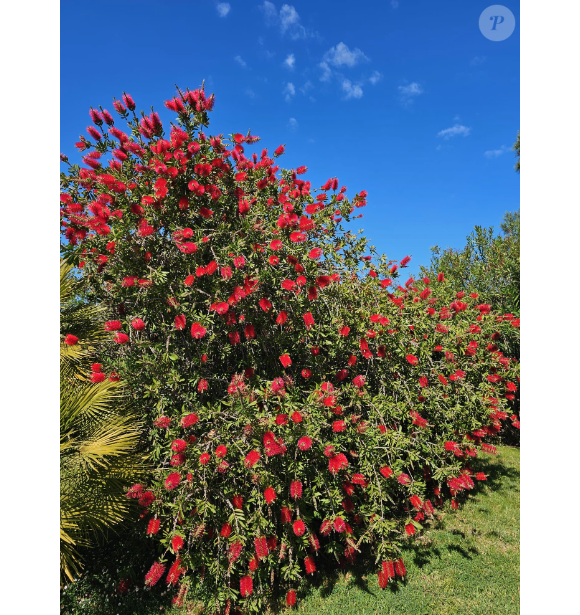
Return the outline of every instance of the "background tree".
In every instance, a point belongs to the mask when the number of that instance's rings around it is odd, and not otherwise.
[[[515,167],[516,172],[520,172],[520,131],[518,131],[516,142],[514,144],[512,149],[516,152],[517,159]]]

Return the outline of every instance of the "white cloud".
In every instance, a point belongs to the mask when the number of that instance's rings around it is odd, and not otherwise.
[[[399,4],[398,0],[391,0],[391,5],[393,9],[394,9],[398,8]]]
[[[305,82],[303,86],[300,87],[300,90],[302,94],[306,94],[308,91],[314,87],[311,81],[309,80]]]
[[[437,135],[437,137],[442,137],[446,140],[452,137],[461,135],[465,137],[469,135],[471,131],[471,127],[462,126],[464,125],[455,124],[454,126],[440,131]]]
[[[275,6],[272,2],[265,0],[262,6],[260,7],[263,11],[265,15],[267,25],[271,25],[277,22],[278,18],[278,14],[277,10]]]
[[[286,34],[294,40],[313,36],[300,22],[300,16],[293,5],[283,4],[279,12],[273,3],[266,0],[259,8],[264,12],[267,26],[278,25],[282,34]]]
[[[358,85],[353,85],[351,81],[347,79],[343,79],[342,86],[343,92],[344,90],[346,94],[345,99],[355,98],[357,99],[363,97],[363,92],[362,88]]]
[[[471,60],[470,65],[473,66],[478,66],[484,63],[486,59],[486,56],[476,56]]]
[[[330,81],[331,75],[332,77],[332,71],[326,62],[322,61],[319,65],[323,72],[320,78],[321,81],[326,82]]]
[[[251,88],[247,88],[245,91],[245,93],[249,98],[253,99],[257,96]]]
[[[241,58],[242,57],[238,55],[234,57],[234,59],[242,68],[246,68],[247,66],[246,62]]]
[[[341,42],[335,46],[331,48],[325,53],[323,58],[324,62],[336,67],[345,66],[352,67],[362,61],[370,61],[360,49],[356,48],[352,51],[343,43]]]
[[[290,53],[284,61],[283,64],[288,68],[293,71],[295,64],[295,58],[294,54]]]
[[[369,79],[369,80],[372,85],[376,85],[381,79],[382,81],[383,76],[380,72],[375,70],[371,75]]]
[[[217,11],[220,17],[224,18],[225,17],[226,17],[229,12],[231,8],[230,4],[226,2],[219,2],[216,6]]]
[[[283,91],[283,94],[285,94],[285,99],[288,103],[295,94],[295,87],[292,82],[288,82],[285,87]]]
[[[289,117],[288,127],[292,130],[296,130],[298,127],[298,122],[296,119],[296,118],[291,117],[290,119]]]
[[[503,145],[498,149],[494,150],[489,150],[485,152],[484,153],[484,157],[485,155],[488,159],[497,158],[510,149]]]
[[[404,106],[408,106],[412,104],[414,100],[414,98],[424,93],[424,91],[420,84],[416,82],[411,83],[403,86],[398,86],[399,96],[399,100]]]

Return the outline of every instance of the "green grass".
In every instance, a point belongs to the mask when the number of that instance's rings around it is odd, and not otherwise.
[[[320,566],[313,580],[319,586],[311,588],[305,597],[300,597],[296,609],[281,611],[279,615],[395,615],[498,615],[519,613],[519,449],[499,446],[497,458],[483,455],[472,463],[473,469],[488,474],[488,482],[478,482],[475,491],[456,512],[447,506],[437,514],[441,517],[411,542],[403,554],[407,575],[405,583],[389,584],[384,591],[378,587],[376,568],[372,561],[362,562],[345,574]],[[115,589],[120,573],[131,559],[143,560],[142,569],[156,556],[146,550],[142,553],[124,546],[119,554],[111,552],[104,559],[112,565],[111,571],[95,571],[69,587],[61,596],[61,613],[68,615],[95,613],[102,615],[180,615],[198,613],[192,604],[189,609],[179,610],[170,606],[170,594],[163,592],[133,592],[125,598],[117,597]]]
[[[426,531],[421,539],[403,553],[408,576],[405,584],[389,585],[384,591],[379,588],[376,574],[365,574],[364,570],[348,573],[329,580],[296,605],[299,613],[306,615],[492,615],[519,613],[519,449],[499,446],[497,458],[477,460],[477,470],[487,472],[488,483],[479,483],[476,491],[457,512],[446,508],[437,523]]]

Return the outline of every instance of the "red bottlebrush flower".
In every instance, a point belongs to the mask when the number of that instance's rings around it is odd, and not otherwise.
[[[285,150],[285,146],[283,145],[281,145],[275,150],[274,155],[275,157],[279,156],[283,154]]]
[[[316,571],[316,567],[314,561],[314,560],[311,556],[307,556],[304,560],[305,567],[306,571],[307,574],[311,574],[315,572]]]
[[[414,496],[411,496],[410,501],[413,507],[419,509],[423,506],[422,505],[421,499],[416,495],[412,495]]]
[[[288,415],[286,414],[280,414],[278,415],[277,415],[275,420],[276,424],[280,426],[285,425],[288,423]]]
[[[181,418],[180,423],[182,427],[186,428],[195,425],[199,419],[198,415],[194,413],[191,413]]]
[[[307,311],[307,313],[303,315],[303,317],[305,324],[308,329],[315,324],[314,319],[311,313]]]
[[[158,532],[160,525],[160,520],[156,518],[151,518],[148,524],[147,531],[147,535],[151,534],[155,534]]]
[[[283,523],[291,523],[291,512],[290,508],[286,507],[282,507],[281,510],[281,518]]]
[[[396,577],[395,576],[395,562],[391,561],[386,561],[388,562],[382,562],[382,568],[385,575],[386,575],[388,579]]]
[[[207,331],[207,329],[197,322],[198,323],[193,323],[191,329],[191,336],[195,339],[200,339],[204,337]]]
[[[300,412],[296,411],[295,411],[290,417],[293,422],[296,423],[301,423],[303,419],[303,418]]]
[[[402,473],[397,477],[397,481],[401,484],[406,485],[411,483],[412,481],[410,476],[404,473]]]
[[[302,496],[302,483],[299,481],[292,481],[290,487],[290,493],[292,498],[295,499],[300,499]]]
[[[345,531],[346,527],[345,520],[338,516],[336,517],[335,517],[333,525],[334,525],[334,530],[339,533],[341,533]]]
[[[144,507],[148,507],[154,500],[155,502],[155,496],[151,491],[147,491],[142,494],[138,501],[139,505],[143,506]]]
[[[155,562],[145,577],[145,584],[151,587],[157,583],[164,573],[167,565]]]
[[[120,331],[122,326],[121,321],[119,320],[110,320],[105,323],[105,331]]]
[[[279,358],[284,368],[285,368],[289,367],[292,363],[290,356],[286,354],[283,355],[279,357]]]
[[[314,248],[308,253],[308,257],[311,259],[315,260],[321,257],[322,251],[320,248]]]
[[[124,333],[120,332],[119,332],[115,334],[114,338],[113,338],[116,343],[121,344],[121,345],[126,343],[129,342],[129,336]]]
[[[275,239],[273,240],[272,240],[269,246],[271,250],[277,250],[281,249],[283,245],[282,241]]]
[[[301,373],[304,378],[306,379],[310,378],[312,374],[311,370],[304,368]]]
[[[169,426],[171,422],[171,417],[161,416],[154,421],[154,425],[155,427],[167,429]]]
[[[245,598],[251,595],[253,591],[253,582],[251,576],[245,576],[240,579],[240,593],[242,598]]]
[[[307,436],[303,436],[305,437],[300,438],[298,442],[298,448],[299,448],[304,451],[308,450],[312,445],[312,440]]]
[[[172,442],[171,447],[172,450],[178,453],[183,452],[187,448],[187,444],[184,440],[180,439],[177,439]]]
[[[208,388],[208,384],[207,380],[203,379],[200,379],[200,380],[197,387],[199,392],[202,393],[202,392],[207,390]]]
[[[297,231],[295,231],[290,234],[290,241],[294,243],[297,243],[306,241],[307,237],[303,232]]]
[[[332,474],[336,475],[341,469],[346,469],[348,466],[348,461],[346,457],[343,453],[339,453],[329,459],[329,470]]]
[[[257,556],[254,556],[250,561],[248,565],[250,571],[254,572],[259,566],[259,561]]]
[[[229,537],[231,533],[232,529],[232,527],[228,522],[224,523],[220,531],[220,535],[225,538]]]
[[[362,486],[366,486],[367,483],[365,478],[363,474],[358,473],[354,473],[352,477],[352,483],[357,484]]]
[[[235,345],[239,343],[240,343],[240,336],[238,332],[236,331],[237,332],[232,332],[228,333],[230,344]]]
[[[204,453],[199,457],[199,461],[201,465],[206,465],[209,461],[211,457],[210,454],[206,453]]]
[[[346,430],[346,425],[345,421],[341,420],[338,420],[333,422],[332,428],[334,433],[342,432]]]
[[[243,504],[243,500],[241,496],[239,495],[234,495],[232,498],[232,503],[235,509],[241,509]]]
[[[175,329],[180,330],[184,330],[186,325],[186,319],[185,315],[182,314],[175,317]]]
[[[245,265],[245,260],[244,256],[238,256],[233,259],[234,266],[237,268],[243,268]]]
[[[439,282],[443,282],[444,280],[444,274],[445,273],[442,272],[438,273],[437,280]]]
[[[454,499],[452,499],[451,502],[451,507],[453,510],[457,510],[459,506],[458,505],[457,501]]]
[[[380,473],[386,478],[388,478],[393,474],[393,470],[389,467],[387,466],[385,466],[380,469]]]
[[[269,549],[268,550],[267,540],[265,536],[261,536],[255,537],[254,542],[257,558],[263,559],[267,557]]]
[[[252,468],[259,460],[260,459],[260,455],[259,451],[255,450],[251,450],[246,457],[244,461],[244,465],[248,468]]]
[[[264,298],[259,301],[259,304],[263,311],[267,312],[268,311],[271,309],[272,305],[267,299]]]
[[[218,302],[216,303],[215,303],[210,306],[210,310],[216,311],[218,314],[222,315],[226,313],[229,309],[229,305],[225,302]]]
[[[419,384],[421,388],[424,388],[428,386],[428,379],[425,377],[420,377],[419,380]]]
[[[180,559],[176,559],[176,560],[170,568],[167,577],[167,581],[168,585],[176,585],[179,580],[179,578],[187,569],[180,567],[181,561]]]
[[[339,334],[344,337],[347,337],[350,331],[350,329],[348,326],[344,326],[339,329]]]
[[[405,256],[400,262],[401,267],[406,267],[406,265],[410,262],[411,258],[410,256]]]
[[[94,383],[99,383],[104,381],[106,377],[107,376],[103,373],[99,372],[93,372],[91,376],[91,382]]]
[[[172,456],[170,461],[170,465],[174,467],[176,467],[182,465],[186,462],[186,458],[184,454],[180,453],[179,453]]]
[[[275,490],[271,487],[269,487],[265,489],[264,493],[264,497],[266,501],[269,505],[276,499],[276,494]]]
[[[365,382],[365,377],[361,375],[359,375],[353,379],[353,383],[356,387],[361,388],[364,386]]]
[[[178,535],[176,535],[172,538],[171,542],[172,550],[176,552],[180,550],[183,546],[184,542],[182,537]]]
[[[232,543],[229,547],[229,554],[228,558],[230,562],[231,563],[235,561],[239,558],[240,555],[242,550],[242,546],[241,542],[237,541]]]
[[[271,255],[268,260],[269,260],[269,263],[273,266],[275,266],[279,264],[279,259],[277,256],[273,255]]]
[[[225,457],[227,453],[227,447],[224,445],[220,445],[216,448],[215,453],[216,457],[221,458]]]
[[[414,366],[418,364],[418,358],[413,355],[410,355],[410,354],[406,356],[406,360],[412,365],[414,365]]]
[[[287,312],[283,311],[282,310],[278,316],[277,315],[276,323],[280,325],[285,323],[288,317]]]
[[[64,342],[66,345],[73,346],[77,344],[79,338],[76,336],[71,334],[67,334],[65,337]]]
[[[296,602],[296,594],[295,590],[290,590],[287,592],[286,599],[286,605],[290,607],[295,606]]]
[[[167,491],[172,490],[178,486],[181,480],[181,476],[178,472],[174,472],[169,475],[165,480],[165,487]]]
[[[476,479],[480,481],[484,481],[487,480],[486,474],[482,472],[478,472],[476,475]]]
[[[146,325],[145,324],[142,319],[138,318],[136,318],[131,322],[132,326],[135,330],[140,331],[144,329]]]
[[[294,534],[298,536],[302,536],[305,532],[305,526],[304,522],[300,519],[297,519],[293,524],[293,528]]]
[[[395,571],[397,575],[402,577],[406,576],[406,571],[402,558],[400,558],[400,559],[396,561],[394,565]]]

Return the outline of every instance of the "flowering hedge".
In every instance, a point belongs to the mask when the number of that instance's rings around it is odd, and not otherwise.
[[[475,485],[468,460],[480,451],[495,452],[483,439],[501,429],[506,403],[518,387],[518,364],[498,351],[494,341],[519,328],[519,321],[498,317],[471,295],[447,298],[445,277],[402,281],[400,274],[410,258],[394,263],[376,255],[365,239],[342,228],[367,201],[364,190],[350,199],[335,177],[317,189],[301,178],[308,169],[281,170],[276,162],[285,150],[248,152],[259,137],[237,133],[227,137],[204,134],[214,101],[201,90],[181,92],[164,105],[178,115],[167,134],[157,113],[138,117],[129,94],[112,105],[129,127],[122,131],[107,111],[91,109],[92,124],[78,143],[85,166],[72,165],[60,180],[66,258],[80,268],[88,295],[108,309],[110,340],[101,348],[100,363],[111,379],[124,378],[150,423],[149,443],[157,468],[151,483],[131,486],[127,494],[143,507],[144,531],[162,543],[165,552],[145,576],[149,587],[163,581],[177,587],[174,601],[180,605],[191,587],[214,611],[258,610],[281,595],[292,606],[303,577],[315,574],[321,558],[332,558],[347,566],[366,544],[375,553],[381,587],[406,574],[399,546],[415,534],[448,496],[456,508],[456,496]]]

